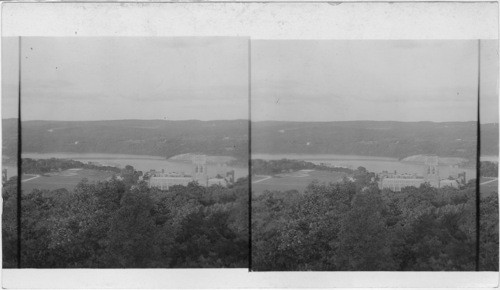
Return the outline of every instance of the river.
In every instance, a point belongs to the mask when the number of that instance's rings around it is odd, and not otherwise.
[[[318,165],[322,163],[330,166],[343,167],[355,169],[361,166],[372,172],[378,173],[383,171],[403,173],[414,173],[422,176],[424,172],[425,166],[422,164],[406,162],[402,162],[395,158],[366,156],[350,155],[320,154],[252,154],[252,159],[274,160],[285,159],[304,160]],[[448,165],[439,165],[440,175],[442,179],[446,178],[455,171],[466,172],[466,180],[474,179],[476,176],[476,168],[465,167],[453,168]]]
[[[355,169],[360,166],[364,167],[368,170],[377,173],[385,170],[391,172],[423,174],[424,165],[406,162],[402,162],[395,158],[351,155],[319,154],[252,154],[252,159],[277,160],[286,158],[287,159],[303,160],[318,164],[323,163],[333,166],[345,167]],[[187,162],[168,160],[159,156],[114,154],[84,153],[24,153],[23,158],[43,159],[54,158],[61,158],[77,160],[83,162],[95,162],[103,165],[116,166],[122,168],[127,165],[131,165],[138,170],[145,172],[151,169],[158,170],[164,169],[168,172],[177,171],[183,171],[187,173],[191,172],[192,164]],[[248,175],[248,169],[241,167],[231,167],[235,172],[235,178],[243,177]],[[440,174],[444,179],[451,171],[456,170],[447,165],[439,165]],[[475,168],[459,168],[460,171],[465,171],[467,180],[475,178],[476,174]],[[3,168],[7,168],[9,177],[17,175],[17,170],[15,166],[8,165],[4,165]],[[217,169],[215,165],[208,164],[208,170],[209,176],[215,175]],[[498,161],[498,156],[486,156],[480,160]]]
[[[152,169],[155,170],[160,170],[165,169],[166,172],[184,172],[188,174],[191,174],[193,166],[191,162],[177,161],[169,160],[159,156],[137,155],[115,154],[87,153],[23,153],[22,158],[43,159],[56,158],[77,160],[83,162],[94,162],[102,165],[123,168],[127,165],[131,165],[137,170],[146,172]],[[242,177],[248,176],[248,168],[228,166],[229,169],[235,169],[235,179]],[[218,165],[214,164],[207,164],[208,177],[216,176]]]

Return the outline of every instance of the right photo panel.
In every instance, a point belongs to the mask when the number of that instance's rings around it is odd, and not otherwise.
[[[470,40],[252,40],[250,52],[251,78],[251,271],[498,271],[498,49],[496,41]]]

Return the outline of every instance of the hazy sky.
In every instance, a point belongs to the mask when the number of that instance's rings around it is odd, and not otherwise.
[[[363,40],[359,41],[345,40],[260,40],[253,40],[252,45],[251,67],[252,75],[252,120],[332,121],[341,120],[385,120],[408,121],[466,121],[477,120],[477,41],[407,41]],[[482,73],[481,78],[482,122],[498,122],[498,104],[497,81],[498,61],[496,41],[482,41]]]
[[[204,120],[223,119],[244,119],[248,118],[249,71],[248,38],[126,38],[87,38],[83,37],[47,38],[31,38],[23,38],[22,65],[22,120],[97,120],[120,119],[162,119],[166,117],[171,120],[196,119]],[[253,120],[327,121],[358,120],[436,121],[465,121],[476,120],[477,71],[477,41],[373,40],[252,40],[251,49],[251,108]],[[497,86],[498,58],[496,41],[482,41],[481,95],[482,103],[482,123],[498,122],[498,97]],[[3,38],[2,93],[2,117],[17,117],[18,38]]]
[[[248,119],[248,38],[126,38],[75,38],[22,38],[22,120],[98,120],[121,119],[162,119],[166,117],[171,120],[198,119],[203,120],[230,119]],[[18,38],[9,38],[3,40],[3,118],[16,117],[18,77]]]

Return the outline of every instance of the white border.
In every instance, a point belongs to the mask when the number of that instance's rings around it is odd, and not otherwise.
[[[189,270],[177,269],[157,269],[111,270],[107,269],[93,270],[29,270],[4,270],[2,283],[5,288],[49,289],[72,288],[116,288],[127,289],[143,288],[156,289],[160,288],[173,289],[194,289],[201,288],[205,289],[236,288],[338,288],[383,288],[387,287],[408,288],[457,288],[464,287],[469,288],[494,287],[498,286],[498,274],[493,272],[249,272],[245,269],[193,269]]]
[[[498,4],[489,2],[471,3],[347,3],[206,3],[153,3],[149,4],[115,3],[3,3],[2,12],[2,36],[41,36],[45,35],[58,36],[249,36],[255,39],[479,39],[498,39]]]
[[[255,39],[489,39],[498,39],[498,4],[489,2],[473,3],[341,3],[266,3],[149,3],[2,3],[2,36],[204,36],[249,36]],[[485,272],[299,272],[249,272],[245,269],[178,270],[36,270],[3,270],[2,285],[6,288],[314,288],[337,287],[455,287],[494,287],[498,285],[499,273]]]

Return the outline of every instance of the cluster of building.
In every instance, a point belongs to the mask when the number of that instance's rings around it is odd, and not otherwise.
[[[3,185],[6,181],[7,183],[8,178],[8,174],[7,169],[2,169],[2,183]]]
[[[431,186],[437,188],[448,186],[457,188],[466,183],[466,177],[465,172],[460,172],[457,166],[450,171],[449,177],[445,179],[441,179],[439,172],[439,158],[436,156],[427,156],[425,162],[424,170],[422,176],[415,174],[407,174],[409,173],[398,174],[397,172],[391,173],[385,171],[378,174],[379,180],[379,189],[389,189],[398,192],[402,190],[402,188],[411,186],[418,187],[423,183],[427,183]]]
[[[206,155],[195,155],[192,160],[193,164],[192,171],[190,175],[183,172],[179,173],[173,172],[165,172],[165,170],[159,171],[152,170],[147,173],[149,187],[155,187],[164,190],[168,190],[171,186],[178,185],[187,185],[191,182],[197,182],[199,185],[207,187],[213,185],[227,186],[234,183],[234,170],[230,170],[224,165],[217,166],[215,176],[209,178],[208,171]]]

